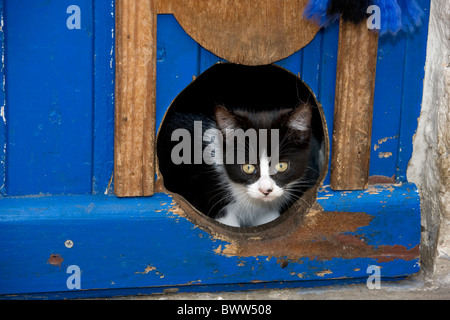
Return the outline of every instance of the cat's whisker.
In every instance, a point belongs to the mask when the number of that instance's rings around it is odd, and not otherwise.
[[[223,190],[212,197],[208,202],[208,204],[215,198],[220,196],[223,194],[225,194],[225,196],[220,198],[220,199],[216,201],[216,203],[209,208],[209,213],[213,212],[214,207],[220,203],[224,201],[230,200],[231,199],[232,201],[232,197],[231,193],[228,192],[228,190]]]
[[[314,168],[309,166],[304,167],[306,168],[313,171],[314,172],[319,175],[320,175],[320,172]]]
[[[293,199],[291,199],[295,202],[291,205],[294,206],[298,207],[299,205],[298,206],[298,201],[302,201],[308,208],[310,208],[313,206],[309,203],[302,197],[296,198],[298,197],[293,197]]]

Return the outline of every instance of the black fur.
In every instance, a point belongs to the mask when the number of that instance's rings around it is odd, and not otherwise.
[[[234,117],[239,120],[237,124],[233,129],[242,129],[244,132],[250,129],[267,129],[267,154],[271,156],[271,135],[270,130],[275,129],[279,131],[279,141],[276,143],[280,145],[279,156],[279,162],[289,162],[289,169],[285,172],[271,175],[280,187],[297,180],[305,174],[306,168],[310,163],[310,128],[304,132],[300,133],[297,131],[289,128],[287,123],[294,110],[278,110],[255,112],[250,112],[243,110],[236,110],[230,113],[230,117]],[[234,143],[230,146],[235,149],[233,153],[235,156],[233,164],[227,164],[224,158],[224,167],[232,181],[245,185],[249,185],[255,182],[260,178],[259,169],[259,158],[256,164],[257,169],[254,175],[245,174],[237,160],[237,144]],[[246,141],[246,153],[247,151],[246,163],[249,163],[249,153],[248,141]],[[304,105],[303,108],[310,108],[310,105]],[[229,147],[224,143],[225,150]],[[261,137],[257,136],[258,141],[257,146]]]
[[[329,15],[340,14],[342,19],[345,21],[348,21],[357,24],[361,23],[367,16],[366,12],[368,7],[372,4],[372,0],[332,0],[328,8],[327,13]]]
[[[215,106],[222,105],[238,116],[240,125],[244,128],[280,128],[280,138],[292,133],[284,125],[287,118],[300,102],[306,102],[311,106],[312,118],[311,130],[308,135],[286,140],[283,149],[280,153],[280,159],[293,158],[291,171],[277,177],[279,183],[283,184],[303,175],[303,179],[314,182],[317,178],[319,147],[324,135],[319,112],[308,88],[292,74],[278,67],[272,65],[255,67],[242,66],[231,64],[220,64],[214,66],[202,74],[175,99],[161,126],[157,142],[157,152],[159,167],[164,179],[164,186],[170,191],[181,195],[201,212],[213,218],[218,216],[229,200],[224,196],[227,191],[223,186],[224,179],[216,174],[211,165],[201,164],[185,164],[175,165],[171,159],[171,151],[178,141],[171,141],[172,131],[183,127],[193,135],[193,121],[202,121],[204,130],[217,126],[215,119]],[[231,179],[243,183],[250,183],[251,177],[242,175],[240,166],[231,166],[226,169]],[[308,172],[303,172],[306,164],[315,169]],[[306,188],[298,188],[299,197]]]

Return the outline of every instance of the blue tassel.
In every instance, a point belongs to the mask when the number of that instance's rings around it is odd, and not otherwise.
[[[395,35],[400,31],[413,32],[415,28],[421,26],[421,19],[424,13],[415,0],[309,0],[304,12],[305,19],[312,20],[321,27],[325,27],[335,21],[341,16],[344,20],[358,23],[364,19],[364,9],[370,4],[377,5],[380,9],[381,19],[379,32],[381,36],[388,33]]]
[[[339,14],[329,15],[328,16],[327,11],[332,0],[310,0],[307,5],[305,9],[303,14],[306,19],[311,20],[316,23],[321,27],[324,27],[330,24],[339,18]]]
[[[415,28],[420,26],[422,17],[424,13],[420,6],[417,4],[416,0],[397,0],[398,5],[401,9],[402,15],[402,29],[407,32],[413,32]]]
[[[401,9],[398,4],[396,0],[374,0],[373,4],[378,6],[380,8],[381,16],[381,27],[379,32],[381,36],[388,33],[395,35],[400,31],[402,27],[401,20]]]

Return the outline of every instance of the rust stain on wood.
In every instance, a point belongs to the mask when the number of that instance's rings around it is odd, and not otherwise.
[[[395,179],[395,175],[394,175],[390,177],[378,175],[374,175],[369,177],[369,185],[382,184],[391,184],[396,182]]]
[[[326,212],[318,210],[311,210],[306,216],[303,222],[299,225],[291,232],[283,237],[276,238],[268,240],[250,241],[232,241],[229,245],[225,245],[220,253],[229,256],[245,256],[243,257],[258,255],[281,258],[294,259],[294,260],[306,257],[318,259],[330,259],[334,257],[349,258],[353,258],[361,256],[365,254],[359,245],[355,246],[356,239],[339,237],[344,233],[354,232],[359,228],[368,225],[372,219],[371,216],[361,212],[356,213],[344,212]]]
[[[349,234],[355,232],[360,228],[369,225],[374,217],[364,212],[336,212],[324,211],[317,201],[302,219],[287,220],[285,224],[275,225],[263,234],[247,234],[244,227],[233,235],[224,231],[217,222],[199,213],[192,212],[185,206],[181,207],[176,203],[180,200],[176,195],[172,195],[177,199],[171,205],[170,212],[188,219],[207,232],[215,239],[227,242],[213,249],[215,254],[242,257],[261,256],[278,258],[281,267],[286,267],[289,261],[296,261],[302,258],[306,258],[322,260],[329,260],[333,258],[353,259],[358,258],[372,258],[380,262],[386,262],[398,259],[410,261],[419,258],[419,246],[408,249],[404,246],[398,245],[389,246],[387,245],[375,246],[365,243],[362,235]],[[276,236],[270,236],[272,231]]]
[[[60,256],[62,255],[56,254],[51,254],[49,259],[47,261],[48,264],[59,267],[61,270],[61,263],[65,260]]]
[[[302,239],[304,229],[299,232],[295,232],[288,237],[275,241],[261,241],[257,243],[231,243],[225,246],[220,252],[220,254],[231,256],[242,256],[246,257],[251,256],[260,255],[272,257],[286,257],[282,259],[298,260],[305,257],[310,259],[327,260],[334,258],[352,259],[357,258],[372,258],[377,260],[377,262],[387,262],[399,259],[408,261],[419,258],[419,245],[408,250],[405,246],[397,245],[389,246],[383,245],[376,248],[363,242],[365,241],[354,235],[342,234],[331,234],[324,236],[319,233],[311,238],[306,237]],[[321,230],[313,228],[310,233],[321,231]]]

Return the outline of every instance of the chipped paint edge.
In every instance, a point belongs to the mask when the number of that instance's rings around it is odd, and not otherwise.
[[[5,59],[4,19],[4,5],[2,0],[0,3],[0,30],[1,52],[1,60],[0,75],[1,79],[0,98],[1,102],[0,109],[0,197],[6,195],[6,150],[7,146],[6,141],[6,126],[7,122],[6,111],[6,94]]]
[[[257,243],[263,243],[268,246],[275,243],[274,239],[265,239],[256,233],[251,237],[236,239],[220,233],[216,228],[211,228],[199,223],[193,219],[191,213],[186,213],[182,205],[181,207],[173,197],[168,211],[178,216],[183,217],[204,231],[208,233],[213,241],[219,240],[224,242],[212,247],[211,251],[215,254],[231,257],[263,257],[281,259],[298,260],[304,258],[312,258],[315,253],[313,249],[312,254],[296,255],[294,252],[291,257],[289,254],[268,254],[264,251],[252,250],[248,251],[249,247],[259,248]],[[326,237],[328,241],[336,241],[342,245],[346,244],[353,245],[356,250],[360,249],[363,255],[347,256],[344,252],[342,255],[338,254],[333,257],[346,259],[363,258],[372,258],[380,262],[387,262],[399,259],[409,261],[420,257],[419,245],[409,249],[400,245],[386,245],[376,246],[365,244],[364,242],[358,243],[358,236],[356,235],[351,239],[341,239],[348,232],[353,232],[362,227],[370,225],[372,218],[366,225],[357,226],[355,230],[339,231],[334,234],[330,234]],[[308,223],[315,220],[314,215],[334,213],[333,212],[325,211],[316,200],[312,208],[308,209],[304,217],[305,221],[300,222],[293,227],[291,229],[286,236],[288,239],[293,233],[295,239],[295,234],[304,222]],[[361,191],[361,195],[377,195],[388,192],[387,197],[390,197],[397,187],[402,187],[401,183],[397,184],[390,184],[376,185],[372,186],[366,190]],[[333,192],[327,186],[320,188],[318,199],[323,198],[326,200],[338,194],[344,196],[351,191]],[[315,259],[329,259],[332,257],[325,252],[325,256],[316,255]],[[366,213],[361,212],[361,214],[372,217]],[[345,212],[340,212],[340,214],[345,214]],[[204,216],[199,213],[198,216]]]

